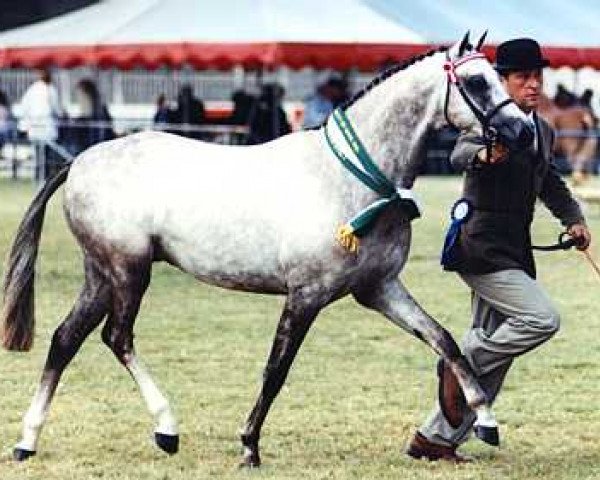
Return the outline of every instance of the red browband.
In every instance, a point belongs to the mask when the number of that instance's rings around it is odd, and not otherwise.
[[[461,58],[454,62],[447,60],[444,63],[443,67],[447,74],[449,81],[454,84],[458,82],[456,74],[455,69],[461,65],[471,60],[476,59],[486,59],[486,57],[483,53],[479,52],[475,52]]]

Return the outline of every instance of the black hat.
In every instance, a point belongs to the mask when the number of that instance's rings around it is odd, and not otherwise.
[[[542,56],[541,48],[535,40],[527,38],[520,38],[507,41],[497,46],[496,54],[496,62],[494,66],[497,71],[501,73],[504,72],[540,69],[548,66],[550,62]]]

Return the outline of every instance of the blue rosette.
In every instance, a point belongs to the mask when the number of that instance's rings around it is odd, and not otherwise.
[[[441,265],[445,267],[451,263],[453,259],[453,251],[460,233],[460,228],[470,217],[473,211],[473,207],[470,201],[464,198],[461,198],[455,202],[451,209],[451,222],[446,235],[441,256]]]

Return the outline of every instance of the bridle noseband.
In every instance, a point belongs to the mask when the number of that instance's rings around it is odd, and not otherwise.
[[[447,87],[444,105],[444,115],[448,124],[458,130],[456,126],[450,119],[448,113],[448,108],[450,95],[451,85],[455,85],[464,100],[482,126],[483,135],[489,148],[496,138],[497,134],[496,130],[490,126],[491,119],[505,106],[514,102],[510,97],[495,106],[487,112],[482,111],[469,95],[460,81],[455,71],[458,67],[471,60],[478,59],[486,59],[485,55],[480,52],[474,52],[455,61],[451,61],[447,52],[445,61],[443,67],[447,75]]]

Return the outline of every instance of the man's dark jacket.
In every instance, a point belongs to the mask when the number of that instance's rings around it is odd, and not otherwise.
[[[483,274],[508,269],[521,269],[535,279],[535,265],[531,249],[530,226],[532,222],[536,198],[540,199],[552,213],[565,227],[584,221],[580,208],[553,165],[552,148],[555,134],[544,120],[534,115],[537,135],[537,147],[521,152],[513,152],[503,161],[494,165],[477,162],[477,154],[483,147],[482,138],[472,134],[460,135],[450,160],[455,168],[466,172],[463,196],[471,202],[474,208],[472,216],[462,225],[460,235],[453,249],[450,262],[445,269],[470,274]]]

